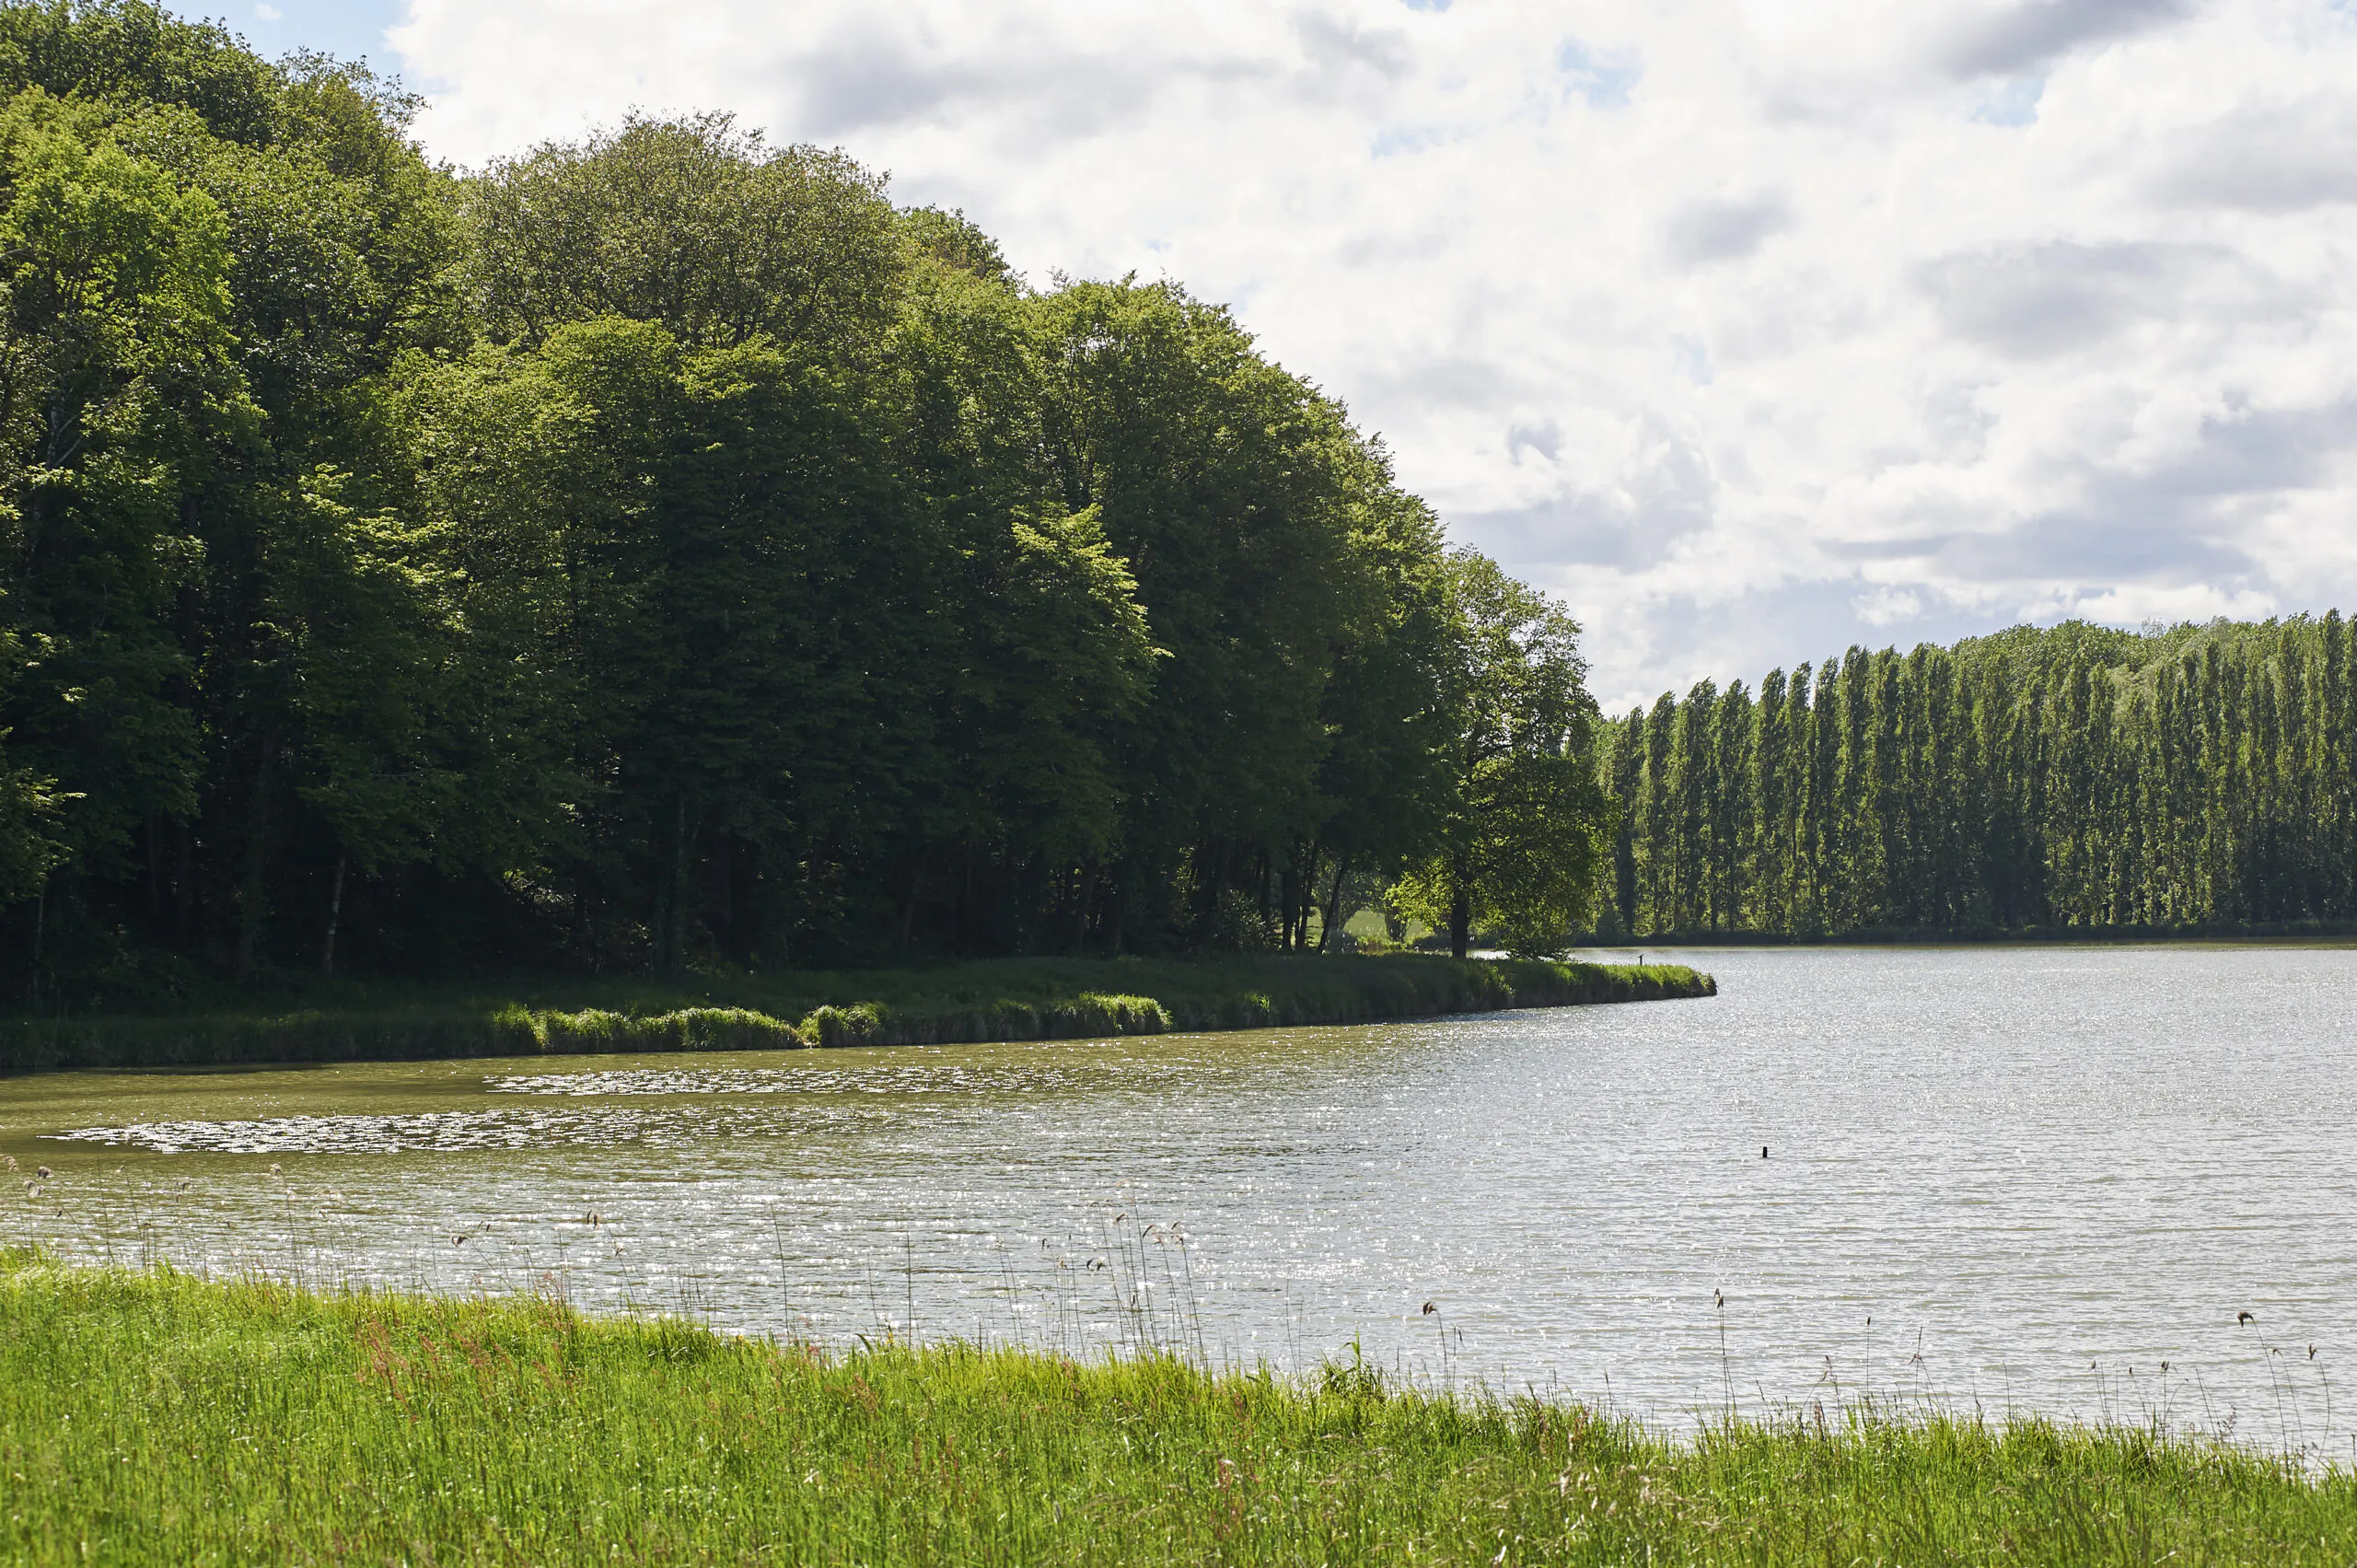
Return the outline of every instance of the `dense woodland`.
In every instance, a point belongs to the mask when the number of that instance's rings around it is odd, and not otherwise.
[[[1318,946],[1362,900],[1467,943],[1548,953],[1587,928],[1610,935],[2247,926],[2357,919],[2351,631],[2340,619],[2125,633],[2077,625],[1840,658],[1598,721],[1566,611],[1443,534],[1334,399],[1264,358],[1227,313],[1165,283],[1024,280],[962,215],[894,205],[881,180],[837,152],[772,145],[724,116],[629,123],[468,172],[430,164],[406,134],[418,102],[359,68],[308,55],[265,62],[227,33],[129,0],[0,6],[0,993],[32,998],[172,993],[210,978],[332,970],[422,976],[505,967],[653,973],[957,954],[1227,950]]]
[[[2131,633],[2079,623],[2014,630],[1941,649],[1861,651],[1719,691],[1709,681],[1605,726],[1599,765],[1623,807],[1607,930],[1631,935],[2277,926],[2357,919],[2357,684],[2350,625],[2336,613],[2254,625],[2222,622]]]
[[[466,172],[431,165],[406,134],[417,103],[362,70],[315,56],[265,62],[227,33],[126,0],[0,6],[0,981],[20,997],[168,993],[202,977],[329,970],[421,974],[501,964],[656,972],[935,953],[1235,949],[1321,941],[1348,887],[1386,886],[1462,944],[1474,926],[1541,952],[1572,935],[1610,833],[1575,634],[1562,610],[1442,536],[1335,401],[1265,359],[1226,312],[1167,284],[1024,281],[961,215],[894,206],[881,180],[836,152],[772,145],[725,117],[639,122]]]

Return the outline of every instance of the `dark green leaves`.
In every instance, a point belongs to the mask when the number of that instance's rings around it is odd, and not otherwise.
[[[1590,715],[1569,620],[1478,557],[1444,558],[1439,526],[1332,399],[1264,358],[1231,316],[1170,285],[1071,282],[1034,293],[963,214],[892,208],[880,179],[836,152],[770,145],[724,115],[644,120],[459,176],[429,168],[405,134],[418,101],[364,70],[309,56],[261,63],[220,31],[124,2],[0,11],[0,927],[24,929],[31,895],[88,984],[149,946],[245,973],[273,964],[426,969],[487,962],[635,968],[852,959],[890,951],[1301,946],[1410,865],[1445,865],[1486,930],[1530,952],[1554,949],[1582,917],[1608,813],[1585,762]]]
[[[1594,892],[1618,817],[1600,784],[1591,750],[1595,707],[1585,688],[1577,625],[1562,608],[1473,552],[1459,551],[1447,559],[1445,691],[1454,718],[1448,806],[1434,850],[1414,865],[1392,897],[1398,908],[1448,934],[1458,957],[1478,930],[1521,958],[1560,954],[1589,923]]]

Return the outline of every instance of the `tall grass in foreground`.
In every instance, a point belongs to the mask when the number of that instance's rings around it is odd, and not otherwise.
[[[0,1556],[16,1562],[1008,1562],[2345,1563],[2357,1554],[2357,1484],[2247,1453],[2130,1431],[1856,1416],[1829,1425],[1729,1423],[1678,1444],[1573,1406],[1399,1389],[1355,1365],[1299,1385],[1154,1356],[1090,1365],[1024,1351],[882,1345],[846,1355],[723,1337],[674,1322],[588,1320],[555,1304],[306,1294],[271,1283],[209,1284],[182,1275],[64,1270],[20,1252],[0,1258]]]

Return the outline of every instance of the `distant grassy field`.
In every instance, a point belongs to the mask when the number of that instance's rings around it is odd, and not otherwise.
[[[910,970],[781,973],[682,981],[548,979],[470,987],[320,982],[258,1003],[199,1004],[157,1016],[96,1013],[0,1018],[0,1070],[681,1050],[759,1049],[1059,1038],[1371,1021],[1533,1006],[1691,997],[1715,993],[1710,978],[1684,966],[1457,959],[1424,955],[1240,958],[1218,959],[1009,959]]]
[[[544,1301],[469,1302],[301,1294],[283,1286],[60,1269],[23,1253],[0,1256],[0,1559],[12,1563],[1072,1563],[2345,1564],[2357,1555],[2357,1484],[2235,1450],[2133,1432],[1917,1420],[1725,1426],[1678,1443],[1573,1406],[1402,1391],[1347,1365],[1307,1383],[1205,1372],[1169,1358],[1087,1365],[1026,1352],[884,1346],[851,1354],[730,1340],[677,1323],[588,1320]]]

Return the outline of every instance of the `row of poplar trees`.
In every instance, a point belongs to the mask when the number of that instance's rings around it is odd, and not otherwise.
[[[406,134],[418,103],[360,69],[315,56],[263,61],[230,35],[131,0],[60,0],[0,7],[0,979],[103,991],[289,967],[433,973],[497,962],[633,970],[971,952],[1301,946],[1335,923],[1344,885],[1399,878],[1440,925],[1502,929],[1531,949],[1567,940],[1609,832],[1574,633],[1559,606],[1459,551],[1333,400],[1263,358],[1228,314],[1166,284],[1023,281],[962,215],[894,206],[879,179],[837,153],[772,145],[724,117],[644,121],[465,172],[430,165]]]
[[[1721,691],[1709,681],[1605,726],[1598,765],[1623,807],[1604,927],[1627,935],[2277,926],[2357,919],[2357,680],[2351,626],[2336,613],[2256,624],[2218,622],[2132,633],[2073,622],[1900,652],[1862,650]]]

